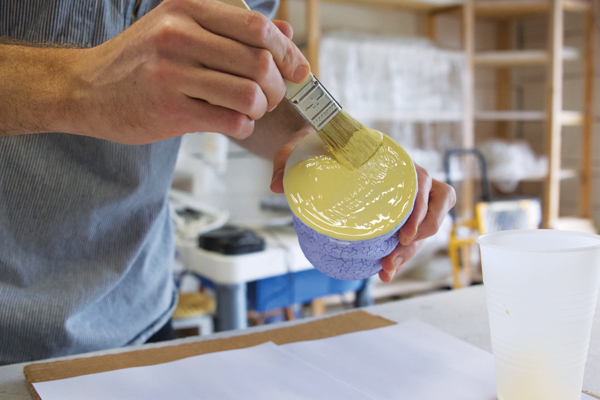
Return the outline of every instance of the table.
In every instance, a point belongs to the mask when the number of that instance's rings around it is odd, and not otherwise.
[[[291,227],[279,227],[254,230],[267,241],[265,251],[240,255],[225,255],[208,251],[198,248],[196,243],[178,242],[177,247],[183,266],[189,271],[213,282],[215,291],[217,308],[216,312],[217,330],[243,329],[247,327],[247,295],[246,284],[252,281],[286,274],[292,272],[297,272],[313,268],[303,254],[299,246],[297,237]]]
[[[416,318],[485,350],[491,352],[491,345],[484,291],[482,286],[476,286],[458,290],[439,293],[362,308],[366,311],[397,322],[401,322]],[[275,324],[258,326],[244,330],[221,332],[213,335],[181,339],[165,343],[150,344],[90,353],[83,356],[91,356],[173,345],[193,341],[199,341],[233,336],[303,323],[315,318],[308,318]],[[23,363],[0,367],[0,397],[4,400],[30,400],[22,370],[27,363]],[[600,316],[596,315],[593,328],[584,381],[584,389],[594,393],[600,394],[600,336]],[[82,357],[81,355],[61,358],[64,359]]]
[[[216,327],[218,331],[247,328],[247,283],[258,280],[314,269],[302,252],[294,228],[290,225],[285,226],[253,229],[259,236],[265,238],[266,246],[265,251],[239,255],[226,255],[197,248],[196,242],[187,242],[179,241],[177,247],[181,262],[187,270],[211,281],[214,285],[216,300]],[[374,282],[368,281],[357,293],[357,304],[366,305],[370,303],[370,291]]]

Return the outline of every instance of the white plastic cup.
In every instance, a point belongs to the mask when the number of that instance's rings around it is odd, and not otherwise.
[[[580,400],[585,366],[600,282],[600,236],[586,233],[549,230],[516,230],[490,233],[477,237],[480,248],[496,373],[498,400]]]

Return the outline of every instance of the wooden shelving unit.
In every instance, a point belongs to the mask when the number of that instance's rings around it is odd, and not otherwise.
[[[374,8],[380,8],[400,10],[435,12],[453,7],[457,7],[462,5],[462,1],[452,0],[325,0],[323,1],[348,4],[352,4]]]
[[[461,147],[474,148],[475,138],[474,126],[476,120],[497,122],[499,137],[508,138],[508,124],[514,120],[545,123],[547,147],[546,154],[549,160],[549,174],[545,180],[545,190],[543,202],[543,226],[552,227],[559,217],[560,181],[578,175],[581,182],[581,218],[590,218],[591,208],[593,112],[594,88],[593,80],[594,66],[594,42],[595,18],[598,0],[305,0],[308,36],[307,53],[314,71],[318,75],[318,59],[320,35],[320,5],[322,1],[398,10],[408,10],[425,14],[427,36],[433,40],[435,36],[435,17],[443,13],[454,13],[462,19],[462,34],[468,70],[464,102],[465,111],[462,117],[462,132]],[[547,80],[546,109],[537,111],[511,111],[510,100],[510,82],[511,68],[526,65],[547,65]],[[510,24],[513,19],[532,14],[546,14],[549,19],[549,47],[545,50],[514,50],[510,48]],[[563,63],[581,58],[583,56],[585,69],[584,90],[584,108],[580,111],[563,111]],[[497,110],[474,112],[474,74],[477,67],[497,67]],[[582,157],[582,169],[576,174],[561,167],[561,154],[562,130],[563,126],[581,126],[583,134]],[[564,16],[566,12],[583,13],[586,17],[586,39],[583,54],[571,48],[564,48]],[[478,17],[497,21],[499,48],[493,51],[475,52],[475,22]],[[465,182],[462,196],[466,199],[472,198],[472,183]],[[467,218],[472,211],[472,204],[467,201],[463,205],[463,213]],[[287,11],[286,0],[282,0],[283,17]]]
[[[479,111],[475,112],[475,119],[482,121],[494,121],[517,122],[544,122],[547,118],[547,113],[543,111],[514,111],[499,110],[495,111]],[[563,126],[581,126],[584,121],[584,114],[576,111],[562,111],[560,118]]]
[[[501,67],[535,65],[546,65],[550,60],[550,52],[543,50],[500,50],[498,51],[492,51],[478,52],[474,54],[474,63],[477,65],[483,65]],[[579,54],[577,50],[572,48],[565,48],[562,55],[564,61],[574,61],[579,59]]]
[[[546,153],[549,161],[549,173],[545,180],[545,188],[543,202],[543,227],[555,227],[559,221],[560,189],[560,180],[579,176],[581,181],[581,193],[580,218],[589,219],[591,214],[591,194],[593,115],[593,62],[593,41],[595,22],[595,0],[466,0],[464,7],[465,18],[470,21],[464,25],[472,27],[465,32],[465,39],[473,44],[466,46],[469,63],[470,74],[474,75],[476,68],[482,66],[497,67],[497,111],[479,111],[473,114],[476,120],[498,121],[499,136],[508,137],[508,121],[537,121],[545,124]],[[581,58],[576,50],[564,49],[564,16],[566,12],[584,13],[586,18],[586,41],[583,54],[585,70],[584,88],[584,109],[580,111],[563,111],[563,63]],[[547,65],[546,111],[510,111],[510,68],[524,65]],[[510,22],[512,18],[519,17],[533,13],[546,13],[549,19],[548,40],[548,50],[510,50]],[[582,157],[582,167],[579,173],[566,172],[561,166],[562,129],[566,126],[581,126],[583,134]],[[473,28],[477,17],[497,18],[498,23],[498,37],[499,49],[495,51],[477,53],[473,52],[475,38]]]
[[[427,30],[429,38],[433,38],[435,33],[434,24],[434,17],[439,13],[458,11],[463,7],[463,0],[305,0],[307,34],[308,38],[307,43],[307,57],[311,65],[313,72],[318,76],[318,65],[319,45],[321,34],[320,28],[321,24],[320,4],[324,2],[339,3],[357,5],[371,8],[388,9],[423,13],[426,15],[428,24]],[[280,17],[287,20],[287,0],[281,0],[281,10]]]
[[[474,10],[478,16],[484,16],[498,18],[510,18],[529,14],[549,12],[552,8],[552,2],[555,0],[475,0]],[[587,12],[590,8],[590,3],[585,0],[560,0],[562,11],[573,12]]]

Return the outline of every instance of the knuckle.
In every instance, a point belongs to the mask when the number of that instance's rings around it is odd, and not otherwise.
[[[452,186],[445,184],[445,194],[448,202],[449,208],[451,208],[455,206],[457,199],[456,192],[455,190]]]
[[[430,218],[426,223],[421,225],[419,231],[420,233],[418,238],[425,239],[434,235],[438,232],[440,228],[444,218]]]
[[[171,46],[176,42],[180,35],[179,27],[177,22],[175,18],[170,16],[165,16],[159,21],[155,27],[155,32],[153,36],[154,42],[157,47],[167,47]]]
[[[279,104],[284,98],[287,92],[287,88],[286,88],[285,84],[283,84],[280,93],[276,99],[275,99],[277,104]]]
[[[256,82],[252,82],[245,87],[240,94],[241,106],[245,114],[249,115],[259,108],[263,102],[261,101],[264,96],[261,88]]]
[[[244,139],[252,133],[252,129],[248,127],[249,125],[249,121],[246,115],[239,113],[235,113],[232,117],[227,120],[226,127],[227,132],[224,133],[237,139]]]
[[[260,49],[255,49],[255,73],[257,74],[257,78],[260,80],[264,79],[269,73],[271,69],[274,64],[273,55],[268,50]]]
[[[246,23],[248,30],[252,36],[258,43],[262,45],[266,43],[270,32],[270,25],[271,21],[266,17],[259,12],[255,11],[251,11],[248,15]]]
[[[290,42],[288,46],[286,46],[285,51],[283,55],[281,63],[284,68],[289,67],[291,68],[294,63],[297,54],[294,45]]]
[[[423,182],[427,184],[431,184],[432,180],[432,178],[429,172],[426,170],[422,168],[418,171],[419,177],[422,181]]]
[[[442,223],[442,219],[440,218],[435,218],[426,228],[425,226],[425,231],[426,237],[432,236],[438,232],[440,228]]]
[[[280,29],[285,36],[291,39],[293,38],[293,35],[294,33],[292,25],[289,22],[281,20],[279,21],[280,27]]]
[[[434,181],[437,186],[435,190],[443,196],[443,204],[449,209],[453,207],[456,203],[457,199],[455,190],[452,186],[442,182]]]
[[[237,113],[233,117],[229,119],[227,126],[227,129],[235,136],[239,131],[243,130],[243,128],[246,122],[246,116],[241,114]]]

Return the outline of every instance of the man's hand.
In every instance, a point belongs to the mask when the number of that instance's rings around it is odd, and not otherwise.
[[[426,170],[416,165],[419,189],[411,215],[399,231],[399,238],[400,244],[387,256],[381,260],[382,269],[378,275],[383,282],[390,282],[396,273],[403,268],[407,261],[413,257],[422,245],[424,240],[437,232],[447,213],[456,203],[455,191],[451,186],[433,179]],[[281,147],[276,153],[274,159],[274,169],[271,190],[277,193],[283,193],[283,179],[285,164],[291,153],[299,141],[310,132],[310,128],[298,132],[289,143]]]
[[[45,113],[35,112],[36,116],[47,115],[29,128],[26,121],[10,121],[11,113],[0,110],[0,131],[10,134],[51,131],[58,131],[96,137],[127,144],[144,144],[195,131],[212,131],[243,139],[252,133],[255,121],[276,107],[285,94],[284,78],[294,82],[301,82],[309,72],[308,62],[291,40],[292,28],[285,22],[272,22],[259,13],[238,8],[213,0],[166,0],[121,34],[101,45],[90,49],[42,49],[22,48],[32,60],[42,55],[52,58],[47,64],[58,68],[37,68],[36,74],[49,74],[38,78],[49,83],[46,95],[54,90],[61,91],[53,105],[50,97],[47,107],[52,109]],[[30,80],[37,78],[22,69],[23,64],[10,68],[0,69],[0,78]],[[28,103],[12,95],[15,119],[27,109]],[[3,50],[12,49],[6,60],[15,60],[19,46],[0,46],[0,62]],[[35,87],[23,96],[30,99],[36,94]],[[15,84],[8,91],[26,86]],[[51,76],[55,69],[60,79]],[[0,85],[0,91],[8,90]]]
[[[389,282],[419,250],[425,239],[437,233],[447,213],[456,204],[456,195],[454,190],[451,186],[433,179],[426,170],[415,164],[418,178],[418,192],[412,213],[399,232],[399,239],[400,243],[392,252],[381,261],[382,269],[379,274],[382,281]]]

